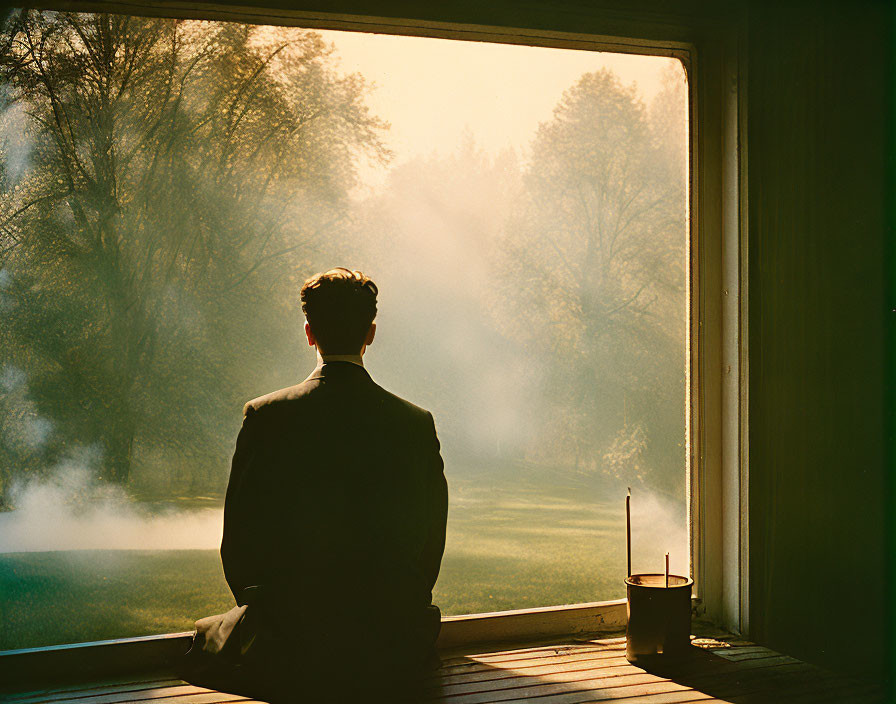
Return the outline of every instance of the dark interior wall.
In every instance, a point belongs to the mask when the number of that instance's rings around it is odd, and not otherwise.
[[[749,222],[750,636],[777,649],[828,665],[882,671],[889,639],[887,570],[888,429],[885,425],[888,198],[889,35],[893,11],[883,4],[841,0],[807,4],[753,3],[749,18],[748,107]]]
[[[684,25],[697,25],[708,39],[717,28],[746,20],[742,55],[746,70],[749,243],[750,636],[764,644],[812,661],[840,668],[883,671],[889,646],[887,508],[890,467],[887,404],[887,329],[891,325],[887,271],[890,183],[887,172],[890,120],[892,6],[884,0],[683,0],[674,4],[658,0],[521,0],[418,2],[411,0],[219,0],[194,7],[201,17],[252,6],[286,15],[290,10],[428,20],[613,35],[637,29],[642,37],[685,39]],[[157,12],[165,0],[117,0],[107,10]],[[78,2],[49,0],[39,4],[72,7]],[[173,14],[188,12],[186,3],[171,2]]]

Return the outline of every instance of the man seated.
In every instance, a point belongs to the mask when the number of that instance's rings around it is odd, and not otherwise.
[[[447,512],[447,488],[432,414],[378,387],[364,367],[363,357],[376,332],[377,288],[363,273],[338,267],[308,279],[300,291],[308,344],[317,348],[318,366],[304,382],[252,400],[245,407],[226,496],[221,554],[226,579],[239,605],[249,601],[259,628],[254,666],[266,692],[299,702],[296,692],[370,693],[373,688],[394,688],[410,682],[436,660],[434,645],[440,627],[440,612],[431,600],[444,549]]]

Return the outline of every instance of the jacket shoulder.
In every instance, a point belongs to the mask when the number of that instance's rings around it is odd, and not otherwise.
[[[382,396],[382,403],[386,404],[407,415],[423,421],[429,421],[432,417],[429,411],[378,386]]]
[[[292,404],[299,401],[310,393],[317,385],[317,380],[306,380],[296,385],[280,389],[258,397],[246,403],[243,410],[244,415],[250,415],[266,409],[271,409]]]

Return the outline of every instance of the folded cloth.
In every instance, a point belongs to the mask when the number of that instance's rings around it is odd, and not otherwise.
[[[226,613],[203,618],[195,622],[195,633],[192,645],[187,655],[195,654],[200,657],[222,657],[235,660],[241,649],[238,638],[232,638],[233,632],[243,620],[248,609],[248,605],[236,606]]]
[[[259,698],[269,696],[272,692],[265,685],[264,678],[258,678],[257,665],[264,644],[259,642],[260,619],[259,606],[253,602],[257,589],[253,587],[244,591],[243,603],[222,614],[205,617],[195,622],[195,632],[190,649],[176,664],[177,673],[186,681],[198,686]]]

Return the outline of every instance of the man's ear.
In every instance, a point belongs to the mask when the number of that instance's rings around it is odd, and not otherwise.
[[[374,339],[376,331],[376,324],[372,323],[368,331],[364,344],[365,347],[371,345]]]
[[[309,323],[306,321],[304,325],[304,328],[308,343],[309,346],[316,346],[316,340],[312,331]]]

